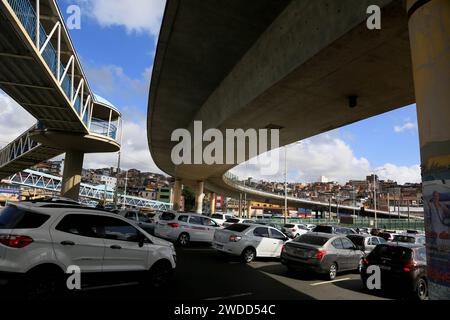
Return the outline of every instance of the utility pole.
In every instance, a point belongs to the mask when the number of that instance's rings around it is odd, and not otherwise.
[[[113,199],[114,204],[114,208],[118,208],[118,180],[117,178],[120,172],[121,153],[121,150],[119,150],[118,153],[117,174],[116,172],[116,184],[114,194],[114,201]]]
[[[285,146],[285,182],[284,186],[285,196],[285,215],[284,222],[286,225],[287,221],[288,212],[287,199],[287,146]]]
[[[331,216],[332,218],[331,212],[332,208],[331,210],[331,197],[329,197],[328,201],[329,199],[329,219],[331,222]]]
[[[389,219],[391,218],[390,209],[390,190],[388,189],[387,197],[387,201],[388,215]]]
[[[126,172],[125,180],[124,191],[123,200],[122,209],[125,209],[126,207],[126,200],[127,190],[128,174],[128,169]]]
[[[375,228],[378,228],[377,213],[377,204],[376,197],[376,176],[377,175],[373,174],[373,178],[374,192],[374,212],[375,224]]]

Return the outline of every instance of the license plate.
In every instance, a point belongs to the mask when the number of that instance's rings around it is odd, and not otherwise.
[[[381,265],[379,266],[381,270],[384,270],[389,271],[392,269],[390,268],[392,267],[388,266]]]

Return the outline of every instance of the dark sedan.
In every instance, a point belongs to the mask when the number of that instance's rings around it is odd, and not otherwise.
[[[355,246],[346,236],[326,233],[308,233],[296,238],[295,240],[287,242],[283,248],[281,256],[281,263],[285,265],[291,270],[301,270],[312,271],[317,273],[326,275],[327,279],[332,280],[336,277],[338,272],[352,270],[359,271],[363,259],[364,253]]]

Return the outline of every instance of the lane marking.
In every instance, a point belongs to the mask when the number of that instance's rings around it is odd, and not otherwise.
[[[129,283],[111,284],[112,285],[95,286],[82,288],[81,291],[90,291],[95,290],[108,289],[113,288],[130,286],[139,285],[139,282],[127,282]]]
[[[222,297],[216,297],[204,299],[205,300],[211,301],[216,300],[222,300],[226,299],[242,297],[247,296],[253,295],[254,294],[249,292],[247,293],[238,294]]]
[[[351,278],[344,278],[342,279],[338,279],[330,281],[321,282],[310,284],[310,286],[316,286],[326,284],[330,284],[332,283],[344,281],[351,280]]]

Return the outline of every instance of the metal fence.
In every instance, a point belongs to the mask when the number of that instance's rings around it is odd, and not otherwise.
[[[340,223],[340,219],[327,219],[305,218],[288,218],[286,222],[291,223],[316,224],[323,224],[340,225],[355,228],[359,227],[360,228],[367,227],[371,228],[375,227],[375,222],[374,218],[355,218],[353,224],[346,224]],[[377,224],[378,228],[389,230],[405,230],[409,229],[414,230],[424,231],[424,221],[419,220],[395,219],[377,219]],[[282,216],[278,218],[271,218],[270,221],[278,223],[284,223],[284,219]]]

